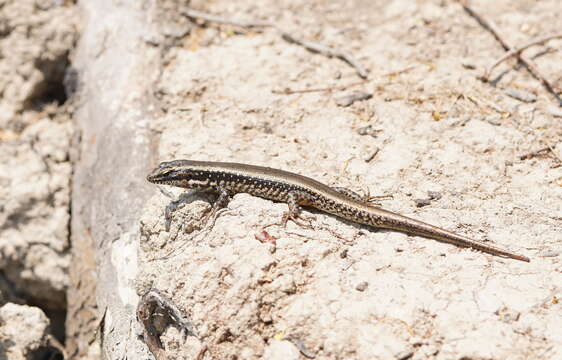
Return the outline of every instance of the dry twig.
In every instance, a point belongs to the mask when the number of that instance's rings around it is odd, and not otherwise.
[[[266,22],[233,20],[210,14],[191,9],[183,11],[184,15],[191,19],[201,19],[206,21],[237,26],[245,28],[272,28],[280,32],[282,39],[290,43],[299,45],[312,52],[321,54],[327,57],[336,57],[350,65],[362,79],[366,79],[368,75],[367,71],[354,59],[350,55],[343,52],[321,44],[298,39],[290,34],[281,30],[279,27],[272,23]]]
[[[562,38],[562,34],[555,34],[557,35],[552,35],[544,37],[539,39],[535,39],[520,47],[512,49],[509,51],[492,65],[488,68],[483,76],[484,79],[488,79],[493,69],[501,63],[506,60],[510,58],[519,54],[530,47],[543,44],[553,39]]]
[[[554,158],[555,159],[556,159],[559,165],[562,165],[562,158],[559,157],[554,148],[550,143],[545,140],[543,140],[546,144],[550,150],[550,152]]]
[[[534,157],[541,156],[546,156],[548,155],[557,162],[558,166],[562,165],[562,158],[559,157],[556,152],[554,148],[550,143],[543,139],[543,141],[546,145],[546,147],[541,148],[541,149],[520,155],[519,158],[521,160],[526,160]]]
[[[282,38],[288,42],[296,44],[302,46],[306,49],[312,52],[321,54],[329,58],[334,57],[338,58],[347,63],[353,68],[362,79],[366,79],[368,75],[365,69],[359,64],[349,55],[343,52],[336,50],[332,48],[318,43],[300,40],[285,32],[282,32]]]
[[[473,17],[480,25],[490,32],[506,51],[510,51],[512,47],[499,35],[499,33],[492,24],[487,21],[472,9],[468,4],[468,0],[457,0],[457,1],[469,15]],[[519,52],[515,52],[512,56],[515,56],[518,60],[518,62],[524,66],[532,76],[541,81],[543,85],[555,98],[562,107],[562,100],[558,94],[554,89],[554,87],[538,70],[534,65]],[[486,77],[481,80],[487,81]]]
[[[547,154],[547,153],[552,151],[551,148],[547,146],[538,150],[526,153],[519,156],[520,161],[521,160],[524,160],[532,158],[538,156],[542,156]]]

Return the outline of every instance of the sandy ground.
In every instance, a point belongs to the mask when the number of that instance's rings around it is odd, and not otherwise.
[[[294,226],[270,230],[276,244],[258,242],[262,228],[279,220],[287,205],[237,194],[211,230],[197,230],[199,220],[209,205],[207,196],[188,196],[166,232],[164,209],[172,200],[156,190],[142,220],[142,288],[159,288],[190,315],[201,341],[186,351],[172,334],[165,345],[173,351],[212,358],[271,359],[296,359],[314,355],[316,359],[490,359],[558,358],[562,356],[560,250],[562,210],[561,126],[555,99],[523,69],[515,69],[513,60],[501,64],[492,75],[495,87],[477,79],[504,52],[492,36],[454,2],[422,1],[287,2],[283,4],[242,1],[191,5],[230,19],[272,21],[293,35],[331,46],[353,55],[370,73],[369,82],[343,90],[280,94],[284,90],[332,88],[361,81],[353,69],[338,59],[329,59],[283,41],[275,31],[238,33],[233,26],[194,27],[181,45],[168,50],[158,92],[165,107],[166,115],[150,124],[160,134],[160,160],[188,159],[242,162],[279,168],[307,175],[331,185],[343,186],[373,194],[392,194],[393,198],[382,202],[383,207],[532,257],[531,264],[508,260],[396,232],[371,230],[315,211],[314,232]],[[494,23],[509,43],[514,45],[558,31],[556,24],[562,10],[559,2],[502,1],[498,2],[474,1],[472,7]],[[561,74],[558,40],[525,52],[549,79],[560,85]],[[374,97],[347,107],[338,106],[338,99],[354,91],[368,92]],[[521,160],[520,155],[548,146],[557,154]],[[514,89],[537,96],[529,103],[508,96]],[[426,198],[425,207],[416,206]]]
[[[61,316],[67,310],[67,358],[100,359],[97,335],[105,358],[150,358],[135,311],[140,294],[156,288],[188,318],[196,334],[185,337],[172,325],[161,336],[164,357],[182,359],[562,359],[562,265],[562,110],[551,93],[511,58],[494,69],[489,84],[478,79],[505,52],[496,40],[454,1],[260,1],[191,1],[189,7],[231,19],[271,22],[294,37],[327,45],[352,56],[370,75],[364,81],[350,65],[285,42],[274,29],[257,30],[190,20],[180,14],[187,2],[82,2],[80,18],[71,2],[0,1],[0,359],[23,359],[54,344],[52,326],[63,332]],[[203,194],[153,186],[144,181],[145,174],[161,160],[182,159],[234,161],[284,169],[370,195],[393,195],[381,201],[382,207],[531,257],[530,263],[505,259],[415,236],[361,226],[307,208],[303,214],[314,217],[313,230],[295,226],[263,228],[280,220],[288,205],[241,194],[235,196],[211,229],[200,222],[214,197]],[[494,25],[513,47],[558,32],[562,6],[558,0],[477,1],[470,6]],[[562,88],[561,38],[523,52],[558,90]],[[370,94],[371,98],[343,107],[346,97],[355,92]],[[81,236],[90,236],[88,245],[73,243],[72,262],[68,244]],[[78,126],[82,142],[72,141],[73,126]],[[178,204],[168,223],[164,212],[174,204]],[[72,50],[80,27],[84,30],[77,50]]]

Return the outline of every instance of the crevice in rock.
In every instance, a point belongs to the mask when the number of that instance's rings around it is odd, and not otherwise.
[[[43,107],[49,104],[56,103],[60,105],[64,104],[68,99],[68,97],[65,86],[65,75],[70,63],[69,58],[69,53],[67,52],[54,59],[36,59],[35,66],[43,75],[43,81],[37,83],[31,94],[26,100],[24,104],[24,108],[30,110],[41,111]]]
[[[37,307],[41,309],[50,320],[50,332],[53,337],[62,344],[66,343],[65,342],[65,322],[67,314],[66,307],[66,304],[61,304],[65,306],[64,308],[56,309],[52,309],[41,306],[41,303],[28,302],[28,305]]]
[[[40,347],[27,357],[31,360],[62,360],[65,358],[64,357],[60,350],[52,346],[44,346]]]
[[[45,302],[39,299],[34,299],[30,294],[26,294],[17,288],[5,273],[4,271],[0,271],[0,282],[3,293],[6,297],[5,301],[13,302],[19,304],[37,307],[42,310],[45,315],[49,318],[50,324],[50,332],[55,339],[63,345],[65,341],[65,322],[67,314],[67,306],[66,301],[62,303],[60,308],[54,308],[45,306]]]

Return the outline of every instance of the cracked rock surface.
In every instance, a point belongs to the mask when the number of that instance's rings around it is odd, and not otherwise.
[[[72,130],[71,109],[65,103],[68,97],[64,82],[70,62],[69,56],[78,38],[76,7],[61,1],[1,0],[0,5],[0,304],[2,308],[0,358],[6,355],[8,359],[27,358],[51,354],[50,350],[43,349],[47,335],[64,339],[64,318],[67,304],[66,297],[69,280],[68,271],[70,260],[69,226],[70,222],[70,188],[72,169],[69,157]]]

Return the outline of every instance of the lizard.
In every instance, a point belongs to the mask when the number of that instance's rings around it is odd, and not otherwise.
[[[333,188],[311,178],[287,171],[266,167],[238,163],[186,160],[175,160],[163,162],[146,177],[150,183],[169,185],[187,189],[210,190],[218,193],[218,198],[213,206],[215,209],[226,206],[231,196],[237,193],[244,193],[288,204],[289,210],[284,217],[284,223],[289,219],[298,222],[301,206],[308,206],[357,223],[379,228],[389,229],[428,238],[462,247],[471,248],[486,253],[526,262],[530,262],[530,258],[452,232],[421,221],[373,206],[364,201],[352,191],[339,188]]]

